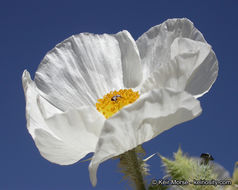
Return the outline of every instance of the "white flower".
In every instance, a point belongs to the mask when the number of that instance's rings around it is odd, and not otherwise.
[[[36,72],[33,82],[28,72],[24,71],[22,78],[26,101],[26,108],[27,128],[42,156],[52,162],[63,165],[72,164],[81,159],[90,152],[95,152],[89,167],[91,183],[95,186],[97,181],[96,176],[97,169],[100,163],[108,159],[121,154],[155,137],[164,131],[178,124],[192,119],[201,113],[200,103],[196,98],[201,96],[209,90],[217,77],[218,67],[216,56],[201,34],[188,19],[169,19],[160,25],[153,27],[135,41],[126,30],[113,35],[106,34],[98,35],[84,33],[72,36],[59,44],[45,56]],[[108,119],[98,112],[95,105],[98,99],[113,90],[128,89],[139,90],[140,97],[133,103],[126,106]]]

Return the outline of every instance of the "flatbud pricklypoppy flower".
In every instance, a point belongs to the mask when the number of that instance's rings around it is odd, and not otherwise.
[[[150,140],[166,130],[180,123],[193,119],[201,113],[200,102],[196,99],[208,91],[216,79],[218,71],[218,64],[215,54],[200,32],[194,26],[192,22],[187,19],[170,19],[161,24],[151,28],[135,41],[128,31],[122,31],[116,34],[105,34],[99,35],[84,33],[72,36],[60,43],[45,55],[36,72],[34,80],[32,80],[28,71],[24,71],[22,79],[25,94],[27,127],[41,155],[49,161],[62,165],[74,164],[91,152],[95,152],[89,167],[91,183],[95,186],[97,181],[96,174],[99,164],[108,159],[114,157],[134,148],[143,143]]]

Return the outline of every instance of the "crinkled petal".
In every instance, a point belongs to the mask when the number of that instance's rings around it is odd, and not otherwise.
[[[201,113],[201,109],[199,101],[197,100],[191,95],[185,92],[176,92],[165,89],[161,89],[159,90],[153,90],[144,94],[134,103],[124,108],[106,121],[100,136],[95,153],[89,166],[90,178],[93,185],[96,185],[97,181],[96,175],[99,164],[108,159],[121,154],[153,138],[163,132],[178,124],[192,119]]]
[[[167,64],[170,60],[170,47],[176,37],[183,37],[191,39],[197,41],[206,42],[202,34],[196,29],[191,21],[185,18],[181,19],[168,19],[163,23],[159,25],[155,26],[151,28],[146,32],[136,41],[142,61],[143,67],[144,77],[146,78],[162,64]]]
[[[61,114],[57,114],[45,120],[47,125],[53,133],[57,138],[51,135],[47,131],[40,129],[36,129],[36,135],[35,142],[42,156],[48,160],[55,163],[63,165],[72,164],[76,162],[91,152],[94,152],[96,147],[97,141],[105,120],[101,114],[95,110],[94,111],[89,107],[85,108],[81,108],[80,110],[69,110]]]
[[[43,157],[52,162],[63,165],[75,163],[90,152],[94,152],[99,136],[105,120],[103,116],[91,107],[83,107],[78,110],[69,110],[63,113],[40,96],[37,88],[35,85],[34,81],[32,81],[28,72],[24,71],[22,78],[26,101],[26,109],[27,127],[38,149]]]
[[[29,72],[26,69],[23,73],[22,78],[22,82],[25,95],[26,105],[26,113],[27,127],[32,137],[35,138],[35,129],[40,128],[44,129],[45,130],[50,131],[49,127],[46,124],[44,119],[42,115],[46,117],[57,113],[62,113],[62,111],[61,111],[42,98],[39,94],[38,90],[35,84],[31,79]],[[43,109],[41,111],[40,107],[41,108]],[[47,108],[49,109],[44,109]]]
[[[35,75],[35,82],[40,91],[42,96],[60,109],[64,111],[71,108],[78,108],[87,105],[95,106],[96,101],[112,90],[118,90],[124,87],[123,81],[128,86],[136,86],[141,78],[136,75],[130,75],[133,68],[138,64],[140,64],[139,59],[138,50],[133,39],[128,32],[124,31],[114,35],[109,35],[107,34],[99,35],[84,33],[72,36],[59,44],[55,48],[48,52],[42,61]],[[125,51],[126,48],[128,52]]]
[[[134,88],[138,86],[142,80],[143,78],[142,67],[139,52],[136,43],[128,31],[124,31],[117,33],[115,36],[119,43],[120,48],[121,52],[121,56],[123,73],[123,79],[124,87],[129,88]]]
[[[161,65],[157,71],[153,72],[149,78],[142,85],[141,89],[142,93],[155,88],[170,88],[178,91],[182,91],[184,90],[196,97],[200,97],[207,92],[215,81],[217,77],[218,71],[218,63],[215,55],[210,46],[206,43],[201,42],[192,40],[185,38],[176,38],[171,46],[171,61],[167,64]]]
[[[89,152],[93,152],[93,150],[82,149],[77,149],[81,147],[79,147],[72,144],[72,145],[66,143],[60,139],[57,138],[52,135],[48,132],[42,129],[36,129],[35,132],[36,136],[34,140],[37,147],[40,152],[41,155],[50,162],[62,165],[67,165],[72,164],[78,161],[82,158],[86,156]]]

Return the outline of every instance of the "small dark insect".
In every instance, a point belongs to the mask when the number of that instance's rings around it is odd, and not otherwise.
[[[208,153],[203,153],[199,156],[202,158],[201,164],[207,165],[208,164],[210,160],[214,160],[214,158],[212,157],[213,156]]]
[[[118,95],[115,95],[117,96],[113,96],[111,99],[111,101],[117,101],[117,98],[122,96]]]

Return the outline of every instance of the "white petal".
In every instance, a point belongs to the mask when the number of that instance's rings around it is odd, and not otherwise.
[[[22,82],[25,95],[26,103],[26,111],[27,127],[32,137],[35,138],[35,129],[40,128],[42,128],[48,131],[50,131],[50,130],[46,124],[42,115],[43,113],[47,118],[47,116],[58,113],[62,112],[45,100],[40,96],[37,88],[35,85],[34,81],[32,81],[29,72],[25,70],[23,73],[22,78]],[[39,103],[41,104],[40,107],[44,110],[39,109]],[[47,107],[48,109],[43,109],[46,108]]]
[[[83,149],[78,149],[79,147],[74,145],[74,146],[69,145],[71,144],[67,144],[63,141],[55,137],[46,131],[42,129],[37,129],[35,130],[36,138],[34,139],[36,145],[39,150],[41,155],[50,162],[62,165],[67,165],[72,164],[78,161],[85,156],[90,152],[93,152],[93,150],[88,151]]]
[[[140,54],[144,68],[144,74],[145,78],[149,76],[151,72],[157,69],[160,65],[169,63],[170,57],[170,47],[175,38],[179,37],[183,37],[192,39],[198,41],[206,42],[202,34],[196,29],[191,21],[185,18],[181,19],[169,19],[163,23],[159,25],[153,27],[146,32],[136,41]]]
[[[44,118],[48,118],[53,116],[55,114],[61,113],[63,112],[54,106],[41,96],[40,96],[38,91],[37,99],[37,103],[41,112],[41,113]]]
[[[95,106],[96,101],[112,90],[118,90],[124,87],[123,80],[127,86],[133,86],[139,84],[138,77],[124,76],[130,73],[123,73],[124,71],[128,72],[127,69],[134,66],[128,66],[128,64],[140,64],[138,61],[138,51],[136,48],[135,43],[128,32],[124,31],[116,35],[107,35],[109,34],[97,35],[84,33],[70,37],[58,45],[47,54],[42,61],[36,73],[35,80],[36,85],[41,91],[41,95],[60,109],[64,111],[71,108],[78,108],[85,105],[90,105]],[[119,48],[128,49],[128,53],[121,49]]]
[[[91,152],[94,152],[95,150],[99,135],[104,123],[104,117],[99,113],[95,109],[94,111],[89,107],[78,110],[69,110],[66,112],[61,114],[57,114],[52,117],[45,120],[47,125],[56,137],[53,136],[46,131],[41,129],[36,129],[36,135],[35,142],[42,156],[48,160],[55,163],[63,165],[72,164],[76,162]]]
[[[142,80],[143,78],[142,67],[139,52],[137,48],[137,46],[134,40],[128,31],[124,31],[117,33],[115,36],[119,43],[119,44],[121,51],[122,66],[123,72],[123,82],[125,87],[128,88],[134,88],[138,86]]]
[[[209,90],[217,77],[218,71],[218,63],[215,55],[210,46],[206,43],[196,41],[185,38],[176,38],[171,46],[171,61],[167,64],[161,65],[157,71],[153,72],[151,76],[145,81],[141,88],[141,92],[145,92],[151,89],[158,88],[168,88],[180,91],[184,90],[197,97],[201,96]]]
[[[96,150],[89,167],[91,183],[96,186],[97,180],[96,175],[97,169],[100,163],[108,159],[121,154],[153,138],[168,129],[178,124],[192,119],[200,114],[201,110],[199,101],[189,94],[185,92],[175,92],[164,89],[154,90],[142,95],[135,103],[124,108],[106,121],[99,139]]]
[[[23,86],[25,94],[26,102],[26,109],[27,127],[40,152],[43,157],[52,162],[64,165],[67,164],[71,164],[79,160],[83,157],[90,152],[94,152],[98,138],[102,128],[104,121],[104,117],[94,109],[90,107],[84,107],[79,110],[68,110],[67,112],[63,113],[59,110],[50,104],[39,95],[37,87],[35,85],[34,81],[32,81],[28,72],[24,71],[22,78]]]

